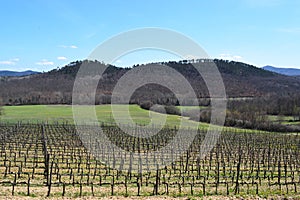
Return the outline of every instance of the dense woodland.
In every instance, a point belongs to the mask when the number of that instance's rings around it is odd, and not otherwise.
[[[244,63],[221,60],[201,60],[202,62],[195,61],[192,63],[185,61],[160,63],[160,64],[169,66],[181,73],[191,84],[198,98],[208,98],[209,94],[205,84],[201,76],[192,65],[207,66],[214,62],[218,68],[222,76],[228,97],[258,97],[271,98],[284,96],[287,97],[292,97],[300,92],[300,79],[296,77],[292,77],[281,75],[258,68]],[[21,77],[1,77],[0,92],[1,100],[2,104],[7,105],[42,104],[72,104],[72,91],[75,78],[78,71],[81,65],[103,65],[103,63],[85,60],[73,62],[66,66],[59,69],[55,69],[45,73]],[[141,87],[137,90],[131,98],[131,103],[140,103],[146,101],[162,104],[173,104],[177,102],[175,97],[170,90],[158,85],[152,84]],[[127,72],[132,68],[120,68],[110,65],[99,82],[96,97],[96,104],[105,104],[110,103],[110,96],[117,81]],[[187,95],[184,103],[188,105],[192,103]],[[141,66],[137,65],[135,68]]]

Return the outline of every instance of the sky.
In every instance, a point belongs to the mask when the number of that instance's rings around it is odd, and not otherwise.
[[[186,1],[178,0],[111,0],[107,1],[101,0],[71,0],[32,0],[28,1],[14,0],[1,0],[0,25],[0,70],[9,70],[20,71],[27,70],[48,71],[65,65],[73,61],[85,59],[100,44],[113,36],[123,32],[138,28],[153,27],[174,30],[192,39],[200,45],[211,58],[219,58],[244,62],[260,67],[267,65],[272,65],[278,67],[289,67],[300,68],[300,0],[292,0],[190,0]],[[113,64],[121,66],[130,66],[135,63],[141,63],[172,60],[177,59],[174,55],[156,50],[146,50],[122,57]]]

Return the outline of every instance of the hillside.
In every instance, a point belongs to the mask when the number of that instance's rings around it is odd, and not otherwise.
[[[20,72],[14,71],[4,70],[0,70],[0,77],[7,76],[11,76],[15,77],[15,76],[17,77],[22,76],[26,76],[35,74],[39,74],[41,72],[38,72],[30,70]]]
[[[76,61],[60,69],[56,69],[45,73],[22,77],[9,77],[1,78],[0,91],[0,95],[2,103],[8,105],[33,104],[71,104],[72,100],[72,90],[77,71],[82,64],[87,63],[93,65],[103,65],[99,62],[85,61]],[[238,62],[219,60],[205,60],[205,61],[192,63],[193,65],[206,66],[211,62],[215,62],[223,78],[228,97],[253,97],[270,96],[274,95],[279,96],[286,96],[300,92],[300,78],[286,76],[267,71],[248,64]],[[173,104],[176,100],[174,94],[164,87],[153,84],[149,84],[138,89],[131,98],[131,103],[139,103],[147,100],[158,103],[169,103]],[[96,103],[101,104],[110,103],[110,96],[116,83],[131,68],[120,68],[110,65],[103,76],[98,85],[97,92]],[[203,80],[197,71],[193,68],[192,64],[186,61],[178,62],[164,62],[163,64],[169,66],[178,71],[190,82],[199,98],[209,97],[208,91]],[[188,97],[186,95],[188,105]]]
[[[271,66],[267,66],[263,67],[263,69],[273,72],[289,76],[300,76],[300,69],[292,68],[279,68]]]

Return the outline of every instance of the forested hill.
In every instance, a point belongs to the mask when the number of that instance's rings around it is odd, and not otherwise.
[[[1,70],[0,73],[0,77],[9,76],[15,76],[13,77],[20,76],[26,76],[35,74],[39,74],[41,72],[33,71],[29,70],[20,72],[14,71],[5,70]]]
[[[300,76],[300,69],[294,68],[279,68],[270,66],[266,66],[264,67],[263,68],[263,69],[274,72],[285,75],[292,76]]]
[[[188,61],[185,60],[177,62],[168,62],[160,63],[171,67],[178,71],[190,82],[199,98],[209,96],[207,89],[203,80],[200,75],[192,65],[206,66],[214,62],[217,66],[222,75],[228,97],[245,97],[268,96],[276,95],[277,96],[299,94],[300,90],[300,79],[295,77],[290,77],[267,71],[244,63],[220,60],[204,60]],[[72,91],[75,78],[79,68],[82,64],[103,65],[99,62],[95,61],[88,61],[86,60],[73,62],[60,69],[56,69],[45,73],[22,77],[2,77],[0,80],[0,95],[2,103],[8,105],[33,104],[71,104],[72,100]],[[96,104],[110,103],[110,96],[116,83],[130,68],[120,68],[109,65],[99,84],[97,89]],[[131,99],[131,103],[139,103],[143,101],[151,101],[157,103],[171,103],[176,101],[174,94],[164,87],[152,84],[139,88],[133,95]],[[138,65],[135,67],[141,67]]]

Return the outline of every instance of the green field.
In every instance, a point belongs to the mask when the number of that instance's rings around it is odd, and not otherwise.
[[[199,109],[201,110],[209,108],[208,106],[176,106],[177,108],[181,110],[181,112],[185,111],[186,112],[187,111]]]
[[[21,106],[4,106],[2,115],[0,115],[0,122],[5,123],[15,123],[19,122],[26,123],[46,123],[50,124],[59,123],[63,123],[74,124],[73,114],[71,105],[25,105]],[[171,115],[158,113],[151,111],[145,110],[141,108],[137,105],[129,105],[129,109],[130,115],[134,123],[141,125],[148,125],[151,121],[151,116],[153,120],[151,125],[155,126],[159,126],[164,125],[171,127],[179,127],[181,122],[183,128],[197,128],[197,127],[206,129],[210,126],[215,127],[214,125],[210,125],[206,123],[197,122],[190,120],[186,117],[182,117],[177,115]],[[95,107],[98,123],[106,123],[108,124],[115,123],[115,118],[119,119],[118,123],[128,124],[130,120],[125,114],[124,109],[125,105],[114,105],[116,109],[113,116],[111,105],[97,105]],[[248,129],[244,129],[233,127],[225,127],[225,129],[230,130],[236,132],[255,132],[255,130]],[[85,110],[92,109],[92,107],[86,106],[82,106],[83,116]],[[185,107],[183,106],[179,109],[195,109],[194,105]],[[87,114],[85,118],[90,118]],[[166,118],[166,123],[164,123],[164,118]]]
[[[267,116],[270,121],[277,123],[279,123],[287,125],[298,125],[300,124],[298,120],[294,120],[296,119],[292,116],[287,116],[273,115],[269,115]]]
[[[1,122],[8,123],[15,123],[21,121],[25,123],[29,122],[32,123],[37,123],[42,122],[53,123],[60,122],[58,123],[67,122],[71,124],[74,123],[72,110],[72,106],[68,105],[28,105],[24,106],[3,106],[3,114],[1,117]],[[154,112],[142,109],[137,105],[129,105],[129,109],[130,115],[133,121],[138,124],[143,125],[148,125],[151,120],[150,115],[153,119],[153,125],[158,125],[163,122],[163,118],[167,117],[166,121],[166,125],[171,126],[179,126],[181,119],[186,123],[185,126],[193,126],[200,125],[207,128],[208,124],[195,122],[190,120],[186,118],[175,115],[167,115]],[[99,122],[108,123],[114,123],[116,117],[120,121],[125,124],[129,123],[129,118],[124,114],[127,114],[123,111],[124,105],[115,105],[116,109],[115,115],[113,115],[111,105],[96,105],[95,108],[97,117]],[[86,106],[82,107],[84,116],[84,110],[92,109],[91,107]]]

